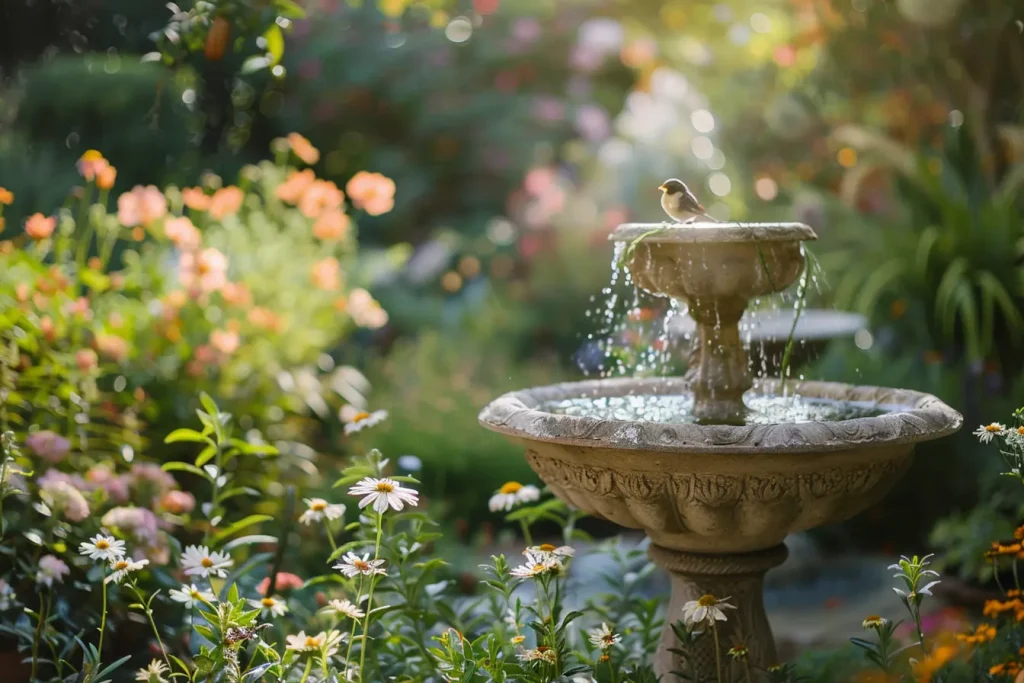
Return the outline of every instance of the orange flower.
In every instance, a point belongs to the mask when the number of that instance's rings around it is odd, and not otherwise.
[[[179,280],[182,286],[190,289],[194,287],[204,293],[208,293],[220,290],[227,282],[226,272],[228,265],[227,259],[221,252],[214,248],[208,248],[198,252],[182,252],[179,264]]]
[[[320,289],[329,291],[339,289],[341,285],[341,272],[340,265],[336,259],[332,258],[326,258],[314,264],[311,274],[311,277],[315,286]]]
[[[93,181],[109,164],[100,152],[93,149],[89,149],[81,156],[76,165],[81,176],[87,181]]]
[[[112,188],[116,180],[117,172],[116,168],[110,165],[107,165],[98,171],[96,175],[96,183],[97,187],[103,190],[108,190]]]
[[[245,284],[229,282],[221,288],[221,296],[227,304],[235,306],[244,306],[251,302],[251,293]]]
[[[14,194],[9,190],[1,186],[0,187],[0,205],[9,205],[13,202],[14,198]]]
[[[1011,660],[1003,663],[992,666],[989,670],[989,674],[992,676],[1014,676],[1021,672],[1021,666],[1016,662]]]
[[[1020,541],[1024,540],[1024,524],[1015,529],[1013,535],[1016,540]],[[1017,428],[1019,434],[1021,428]]]
[[[47,217],[40,213],[35,213],[26,220],[25,227],[25,231],[31,239],[38,241],[50,237],[54,231],[56,226],[56,221],[55,217]]]
[[[199,187],[184,188],[181,192],[183,201],[186,207],[198,211],[206,212],[209,208],[211,203],[211,197],[205,193],[203,189]]]
[[[217,16],[212,23],[204,45],[204,55],[208,61],[218,61],[222,59],[231,36],[232,28],[230,21],[223,16]]]
[[[201,242],[201,235],[190,219],[186,217],[173,217],[167,219],[164,224],[164,231],[166,236],[180,249],[185,251],[197,250]]]
[[[993,542],[990,550],[986,552],[986,556],[991,558],[992,557],[1008,555],[1015,555],[1022,551],[1021,543],[1005,544]]]
[[[233,354],[240,347],[240,338],[237,332],[222,330],[213,330],[210,336],[210,345],[227,355]]]
[[[80,371],[84,372],[88,372],[94,369],[98,366],[98,357],[95,351],[91,349],[81,349],[76,352],[75,356],[76,364]]]
[[[255,307],[249,311],[247,316],[250,323],[257,327],[263,328],[269,330],[277,330],[280,325],[280,319],[274,312],[269,309],[261,307]]]
[[[244,193],[240,188],[233,186],[227,186],[216,191],[212,197],[210,204],[209,211],[214,218],[219,220],[229,215],[232,215],[238,212],[242,205],[244,197]]]
[[[943,644],[933,648],[932,652],[922,659],[915,662],[911,667],[917,683],[931,683],[933,675],[937,672],[956,656],[959,651],[957,647],[953,645]]]
[[[129,347],[128,342],[124,339],[115,335],[105,334],[97,334],[95,341],[96,347],[101,355],[116,362],[120,362],[126,359],[129,354]]]
[[[340,208],[344,200],[344,196],[340,189],[332,181],[315,180],[304,192],[298,202],[298,208],[307,218],[318,218],[324,211]]]
[[[379,173],[372,173],[361,171],[351,178],[346,186],[346,190],[354,205],[372,216],[378,216],[391,211],[394,206],[394,197],[396,189],[394,181]]]
[[[313,229],[314,236],[321,240],[328,241],[333,241],[342,239],[347,232],[350,225],[350,219],[344,212],[339,209],[333,209],[325,212],[316,220]]]
[[[996,628],[990,624],[981,623],[977,626],[974,632],[963,633],[955,635],[957,640],[968,644],[981,644],[993,640],[997,634]]]
[[[283,184],[278,186],[275,191],[277,198],[289,204],[297,204],[305,192],[316,180],[314,172],[310,169],[292,172]]]
[[[307,138],[297,133],[293,132],[287,136],[287,140],[294,154],[307,165],[312,165],[316,164],[320,157],[320,153],[318,149],[313,146]]]
[[[163,194],[154,186],[145,186],[137,185],[129,192],[121,194],[118,200],[118,220],[127,227],[146,226],[167,214],[167,202]]]
[[[1006,612],[1018,610],[1022,607],[1021,603],[1018,599],[1008,600],[1009,601],[987,600],[985,603],[983,613],[986,617],[994,618]]]

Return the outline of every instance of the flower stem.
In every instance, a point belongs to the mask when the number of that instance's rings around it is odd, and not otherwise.
[[[308,656],[306,664],[300,683],[306,683],[312,667],[313,660],[312,656]]]
[[[608,656],[608,663],[607,661],[609,671],[610,679],[610,683],[616,683],[616,679],[615,672],[611,659],[610,654]]]
[[[355,637],[356,628],[358,623],[358,619],[353,618],[349,637],[349,641],[346,653],[345,660],[346,672],[350,665],[351,659],[351,653],[352,647]],[[360,603],[360,598],[362,590],[362,576],[360,576],[357,585],[357,589],[355,598],[355,602],[357,609]]]
[[[137,598],[144,607],[145,612],[156,639],[165,663],[169,670],[173,670],[159,632],[152,615],[152,611],[144,599],[142,594],[136,585],[133,580],[131,587]]]
[[[323,521],[324,527],[333,553],[337,551],[337,546],[330,527],[330,521],[325,517]]]
[[[715,621],[713,615],[710,624],[713,636],[715,652],[716,678],[718,683],[723,683],[721,667],[720,653],[719,638]]]
[[[368,632],[371,615],[373,594],[376,582],[374,574],[369,577],[370,583],[364,625],[361,643],[359,671],[360,683],[362,682],[365,659],[366,652],[368,648]],[[375,545],[374,562],[379,558],[383,528],[383,513],[378,513],[377,520],[377,529]]]
[[[39,618],[32,646],[32,659],[30,680],[35,681],[38,662],[38,651],[43,629],[46,620],[47,604],[46,597],[40,592]]]
[[[525,543],[529,547],[533,545],[532,536],[528,525],[525,520],[520,520],[520,524]]]
[[[752,679],[749,660],[749,656],[744,658],[744,663],[745,683],[753,683],[753,679]]]
[[[107,572],[105,566],[103,572],[102,595],[102,600],[101,623],[99,629],[99,641],[97,650],[100,658],[102,660],[103,645],[107,612],[107,585],[106,578]]]

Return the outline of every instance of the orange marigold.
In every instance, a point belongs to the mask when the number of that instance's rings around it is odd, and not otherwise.
[[[987,600],[984,605],[983,614],[987,617],[994,618],[1006,612],[1018,610],[1022,607],[1021,602],[1016,599],[1006,601],[992,600]]]
[[[12,203],[14,199],[14,194],[9,190],[1,186],[0,187],[0,205],[8,205]]]
[[[957,640],[968,644],[981,644],[993,640],[997,633],[996,628],[990,624],[982,623],[977,626],[974,632],[964,633],[955,635]]]
[[[294,132],[287,135],[287,140],[291,149],[296,156],[307,165],[312,165],[316,164],[320,157],[320,153],[318,149],[311,144],[309,140],[300,134]]]

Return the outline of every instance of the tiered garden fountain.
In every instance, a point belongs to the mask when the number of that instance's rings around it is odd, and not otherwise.
[[[622,224],[610,238],[627,246],[626,263],[635,283],[649,292],[684,301],[697,324],[697,342],[684,378],[606,379],[533,388],[501,396],[479,415],[483,425],[525,444],[530,465],[558,497],[585,512],[648,533],[653,561],[672,575],[668,622],[681,618],[683,604],[709,593],[736,605],[717,634],[725,650],[736,636],[747,644],[753,665],[767,667],[777,663],[775,647],[763,606],[762,587],[765,572],[785,560],[785,535],[848,519],[881,499],[910,464],[914,443],[946,436],[961,427],[961,416],[933,396],[911,391],[820,382],[754,381],[737,325],[750,299],[783,290],[797,280],[803,268],[802,241],[817,239],[811,227],[794,223],[766,224],[708,223],[680,225]],[[701,638],[688,662],[669,650],[678,646],[667,623],[654,666],[658,674],[692,670],[700,680],[716,680],[713,639]],[[723,679],[740,680],[738,668]]]

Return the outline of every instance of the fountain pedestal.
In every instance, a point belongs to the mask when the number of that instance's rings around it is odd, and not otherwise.
[[[670,626],[663,631],[658,653],[654,662],[655,674],[672,681],[671,672],[684,672],[694,680],[716,680],[716,666],[720,664],[725,681],[742,681],[745,673],[743,664],[730,658],[726,653],[734,644],[741,643],[748,649],[748,662],[778,664],[775,644],[763,604],[763,585],[765,572],[785,561],[787,554],[786,546],[781,544],[765,550],[751,553],[711,555],[671,550],[652,544],[649,551],[650,558],[659,567],[669,572],[671,579],[671,597],[667,612],[669,620],[679,619],[685,604],[708,594],[728,602],[737,609],[724,609],[728,620],[716,626],[719,648],[717,665],[714,636],[708,631],[698,638],[687,659],[672,651],[679,648],[676,637]]]

